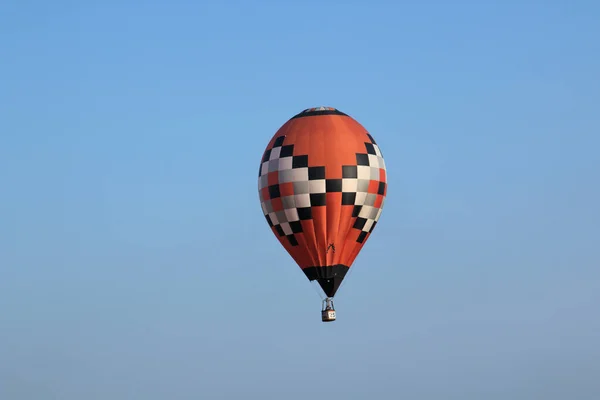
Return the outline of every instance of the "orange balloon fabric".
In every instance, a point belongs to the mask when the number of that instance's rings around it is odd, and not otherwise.
[[[387,179],[385,163],[377,143],[362,125],[345,113],[330,107],[319,107],[305,110],[291,118],[277,131],[268,144],[263,155],[259,171],[258,187],[261,206],[266,219],[274,234],[310,280],[317,280],[327,297],[333,297],[358,254],[370,236],[380,217],[387,192]]]

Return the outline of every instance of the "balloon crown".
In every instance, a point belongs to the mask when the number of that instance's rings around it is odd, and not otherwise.
[[[337,111],[337,109],[333,107],[321,106],[319,107],[308,108],[302,111],[303,113],[308,112],[327,111]]]
[[[311,116],[329,115],[333,115],[348,116],[346,114],[333,107],[322,106],[318,107],[308,108],[295,115],[292,119],[297,118]]]

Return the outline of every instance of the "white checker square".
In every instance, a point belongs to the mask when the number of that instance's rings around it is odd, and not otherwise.
[[[365,224],[362,229],[363,231],[368,232],[371,228],[374,222],[372,219],[367,219],[366,223]]]
[[[289,223],[288,222],[284,222],[280,225],[285,234],[288,235],[292,234],[293,232],[291,228]]]
[[[346,178],[342,179],[342,192],[355,192],[357,191],[357,187],[358,181],[356,178]]]
[[[268,170],[269,165],[269,161],[265,161],[267,162],[263,162],[261,168],[261,175],[267,175],[269,171]]]
[[[369,215],[368,218],[371,219],[375,220],[377,216],[379,209],[376,207],[372,207]]]
[[[283,211],[275,211],[277,218],[279,224],[286,222],[287,222],[285,212]]]
[[[308,167],[303,167],[305,168],[298,168],[290,170],[292,173],[292,182],[308,181]]]
[[[284,157],[279,159],[279,171],[286,170],[291,170],[292,168],[292,157]]]
[[[357,191],[367,193],[369,188],[370,182],[371,182],[370,179],[358,179],[357,182]]]
[[[363,205],[360,211],[358,216],[362,218],[368,219],[370,217],[371,213],[371,211],[373,208],[372,206],[364,205]]]
[[[365,201],[364,203],[365,205],[374,206],[375,202],[376,202],[377,196],[376,194],[368,193],[367,192]]]
[[[296,208],[292,208],[290,209],[286,209],[285,212],[286,217],[289,222],[297,221],[299,220],[299,216]]]
[[[368,154],[369,165],[372,167],[380,168],[379,167],[379,159],[377,155]]]
[[[271,212],[270,214],[269,212],[269,217],[273,225],[275,225],[279,224],[279,221],[277,217],[275,212]]]
[[[326,193],[326,182],[323,178],[318,180],[310,180],[309,183],[309,193]]]
[[[279,170],[279,159],[273,159],[275,160],[271,160],[267,163],[269,163],[268,170],[270,172],[274,172]]]
[[[311,207],[310,200],[310,194],[300,194],[298,195],[294,195],[295,204],[297,208]]]
[[[281,199],[284,210],[289,209],[295,209],[294,196],[292,195],[289,196],[281,196]]]
[[[386,169],[385,162],[383,158],[384,157],[379,157],[378,163],[379,161],[379,167],[385,170]]]
[[[278,180],[280,184],[283,183],[285,183],[292,182],[293,176],[293,170],[282,170],[278,172]]]
[[[356,195],[355,201],[355,205],[364,205],[367,196],[367,192],[357,192]]]
[[[266,175],[261,175],[261,177],[259,179],[260,184],[259,187],[261,189],[268,186],[268,174],[264,174]]]
[[[264,203],[268,214],[269,213],[274,212],[272,202],[271,200],[264,201]]]
[[[373,146],[375,150],[377,156],[381,157],[382,155],[380,150],[378,146],[379,145],[373,144]]]
[[[371,173],[370,171],[371,167],[369,166],[358,165],[357,168],[357,178],[360,179],[364,179],[369,180],[370,178]]]
[[[281,148],[282,147],[275,147],[271,149],[269,160],[272,160],[279,159]]]
[[[279,183],[295,182],[304,181],[308,181],[308,168],[298,168],[296,169],[288,169],[279,171]]]
[[[372,180],[379,181],[380,175],[380,171],[379,167],[369,167],[371,168],[370,173],[370,180]]]
[[[304,194],[309,193],[309,181],[299,181],[297,182],[293,182],[293,188],[294,194]]]

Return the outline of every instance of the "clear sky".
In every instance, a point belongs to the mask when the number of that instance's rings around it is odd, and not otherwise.
[[[598,400],[600,393],[600,2],[584,1],[357,2],[195,1],[12,1],[0,5],[0,398],[4,400],[326,399]],[[320,323],[320,297],[268,228],[259,205],[256,172],[266,143],[286,120],[303,109],[322,105],[337,107],[360,121],[379,142],[388,167],[389,191],[382,217],[336,297],[338,320],[331,324]]]

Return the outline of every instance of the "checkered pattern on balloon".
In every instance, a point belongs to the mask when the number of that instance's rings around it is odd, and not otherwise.
[[[333,297],[347,271],[376,226],[382,213],[387,191],[387,178],[385,162],[380,149],[373,137],[365,129],[360,135],[361,146],[354,148],[352,162],[336,164],[329,162],[327,168],[334,168],[328,172],[325,166],[311,160],[311,155],[299,152],[285,134],[276,134],[264,152],[259,168],[258,187],[260,202],[264,217],[275,235],[296,261],[310,280],[317,280],[329,298]],[[338,243],[324,237],[329,237],[322,227],[336,225],[323,219],[336,218],[328,214],[327,207],[334,211],[339,219],[335,236]],[[319,110],[311,109],[304,112],[317,117],[320,112],[346,118],[351,118],[334,109]],[[336,256],[329,252],[343,252]],[[325,151],[338,151],[334,147]],[[351,139],[356,141],[356,132]]]

